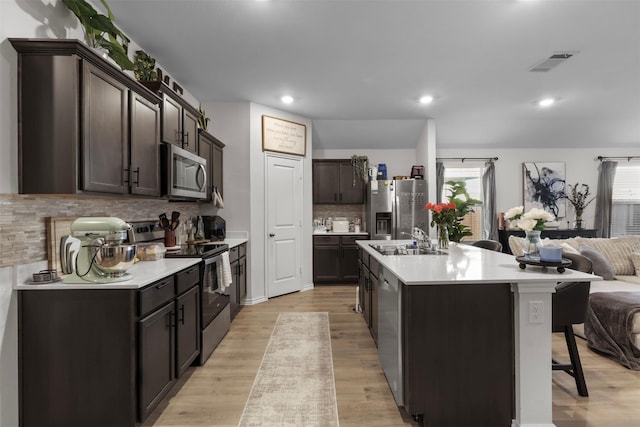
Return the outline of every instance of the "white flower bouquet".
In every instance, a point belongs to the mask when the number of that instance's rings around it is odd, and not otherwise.
[[[533,208],[525,214],[523,206],[519,206],[509,209],[505,214],[505,219],[509,220],[511,225],[522,230],[527,231],[535,230],[542,231],[545,227],[545,223],[555,220],[554,216],[545,210],[537,208]]]

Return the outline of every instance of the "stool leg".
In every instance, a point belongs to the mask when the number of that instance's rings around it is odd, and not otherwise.
[[[579,355],[577,346],[573,332],[572,325],[566,325],[564,332],[568,350],[572,366],[577,389],[580,396],[588,397],[588,392]]]

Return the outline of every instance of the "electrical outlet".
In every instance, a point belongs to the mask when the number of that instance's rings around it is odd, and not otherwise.
[[[544,306],[543,301],[529,301],[529,323],[544,323]]]

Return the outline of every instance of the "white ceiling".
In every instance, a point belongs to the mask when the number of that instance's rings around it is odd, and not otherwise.
[[[435,119],[438,148],[572,147],[638,147],[640,143],[640,1],[630,0],[441,0],[271,0],[108,0],[119,27],[156,59],[185,89],[202,101],[249,101],[308,117],[314,121],[313,148],[414,148],[425,119]],[[528,72],[531,66],[555,53],[569,51],[578,54],[547,73]],[[540,109],[535,102],[548,95],[560,98],[552,108]],[[435,101],[429,106],[420,105],[417,98],[426,93],[435,95]],[[295,102],[286,106],[278,99],[285,94],[293,95]]]

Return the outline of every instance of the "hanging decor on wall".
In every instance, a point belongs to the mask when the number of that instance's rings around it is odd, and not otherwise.
[[[263,151],[270,151],[301,156],[306,156],[306,127],[305,125],[274,117],[262,115],[262,123]]]
[[[538,208],[543,209],[558,218],[565,217],[566,206],[565,199],[565,164],[562,162],[525,162],[523,165],[523,200],[524,210],[528,211],[532,208]]]

